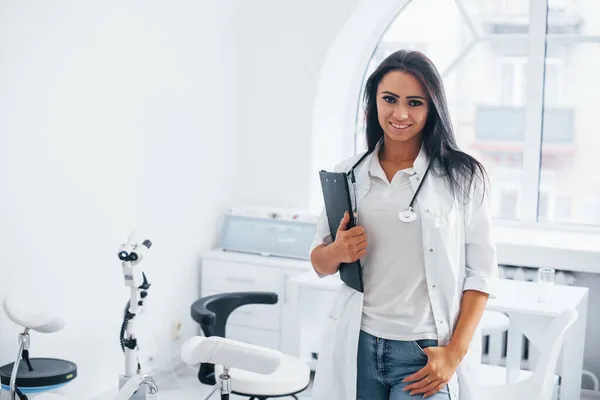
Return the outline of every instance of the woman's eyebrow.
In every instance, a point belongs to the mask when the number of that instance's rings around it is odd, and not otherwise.
[[[425,101],[426,99],[422,96],[417,95],[414,95],[410,96],[406,96],[406,99],[420,99]],[[388,91],[383,91],[382,94],[388,94],[394,97],[399,98],[400,98],[400,96],[392,92]]]

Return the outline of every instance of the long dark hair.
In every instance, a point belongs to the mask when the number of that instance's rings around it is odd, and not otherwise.
[[[457,191],[462,191],[467,199],[473,181],[477,176],[483,183],[483,193],[485,193],[485,184],[487,180],[487,175],[483,165],[471,156],[463,152],[458,148],[450,118],[441,76],[429,58],[417,51],[399,50],[388,56],[367,79],[364,95],[366,126],[366,139],[369,153],[373,151],[384,134],[383,130],[379,122],[376,103],[378,86],[383,77],[390,71],[400,71],[409,73],[418,79],[428,95],[430,104],[428,118],[422,134],[423,146],[428,158],[433,161],[433,172],[446,178],[450,188],[455,196]]]

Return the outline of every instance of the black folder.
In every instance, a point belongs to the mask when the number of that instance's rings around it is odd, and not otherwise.
[[[349,213],[350,218],[347,229],[354,227],[356,223],[353,212],[348,179],[348,174],[341,172],[334,172],[320,171],[320,177],[324,200],[325,209],[332,238],[335,241],[337,230],[345,212]],[[350,287],[360,292],[364,292],[362,273],[362,269],[359,259],[351,263],[342,263],[339,269],[341,280]]]

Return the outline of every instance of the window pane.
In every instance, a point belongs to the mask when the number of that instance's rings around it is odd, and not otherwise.
[[[542,215],[541,198],[538,207],[538,220],[543,221],[600,225],[600,175],[597,171],[600,151],[600,114],[598,107],[600,100],[600,11],[594,0],[565,0],[556,4],[556,13],[549,9],[547,48],[544,98],[544,117],[541,164],[540,191],[547,194],[547,213]]]
[[[508,63],[504,63],[502,67],[502,104],[509,104],[514,102],[515,94],[515,74],[514,67]]]
[[[519,196],[519,192],[518,188],[504,188],[500,190],[499,207],[498,206],[499,211],[498,216],[505,219],[515,219],[518,213]]]
[[[546,221],[547,219],[549,206],[548,202],[549,198],[548,193],[543,191],[539,193],[538,213],[538,217],[540,221]]]
[[[402,10],[384,35],[374,54],[366,74],[365,80],[387,55],[399,49],[410,48],[422,51],[435,63],[443,78],[452,120],[459,145],[463,151],[470,153],[484,164],[492,181],[493,217],[519,218],[519,206],[525,126],[525,95],[528,48],[529,12],[529,0],[492,0],[484,2],[473,0],[454,1],[442,0],[420,0],[411,2]],[[356,150],[360,153],[366,149],[364,137],[364,106],[361,99],[357,120]],[[474,27],[479,33],[479,39],[471,32]]]

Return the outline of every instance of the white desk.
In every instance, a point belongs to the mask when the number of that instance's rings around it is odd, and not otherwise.
[[[535,283],[501,279],[499,287],[498,297],[488,301],[488,309],[504,312],[510,317],[510,322],[507,357],[507,377],[510,382],[517,378],[516,372],[520,367],[520,356],[522,352],[522,334],[526,336],[534,346],[539,342],[555,317],[567,308],[576,309],[579,313],[579,318],[567,333],[563,346],[562,357],[559,367],[561,373],[561,400],[580,400],[588,297],[588,288],[556,285],[549,302],[545,304],[538,303]],[[292,279],[288,288],[290,312],[297,316],[284,328],[289,339],[287,351],[311,362],[311,352],[317,352],[321,337],[320,328],[325,320],[332,300],[341,283],[338,274],[321,279],[311,270]]]

